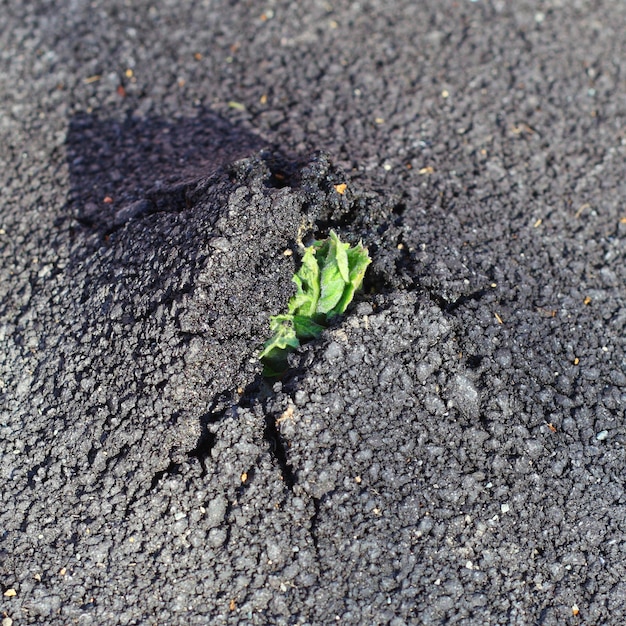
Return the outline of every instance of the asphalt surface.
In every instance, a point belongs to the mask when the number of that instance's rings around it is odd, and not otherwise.
[[[2,626],[26,624],[480,624],[551,625],[623,624],[626,620],[626,427],[626,178],[625,4],[621,2],[457,0],[410,2],[18,2],[0,1],[0,573]],[[373,258],[363,290],[341,321],[290,357],[290,372],[276,384],[264,382],[256,355],[268,332],[268,317],[285,309],[302,239],[324,236],[332,227],[353,243],[363,239]]]

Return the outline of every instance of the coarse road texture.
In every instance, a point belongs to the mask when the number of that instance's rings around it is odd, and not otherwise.
[[[2,626],[276,624],[620,625],[626,623],[626,105],[626,4],[620,0],[458,0],[338,1],[0,0],[0,617]],[[374,258],[363,291],[342,319],[290,357],[290,371],[279,383],[265,383],[256,355],[268,332],[268,317],[285,309],[302,237],[324,237],[332,227],[353,244],[362,239]]]

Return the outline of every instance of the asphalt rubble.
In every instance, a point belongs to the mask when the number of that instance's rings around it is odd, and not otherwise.
[[[0,473],[4,500],[0,516],[1,624],[125,624],[622,624],[626,618],[625,517],[626,285],[623,161],[626,151],[615,94],[624,94],[613,60],[619,7],[581,8],[480,4],[424,3],[419,21],[412,3],[370,7],[381,20],[376,30],[354,6],[285,8],[284,22],[267,13],[253,23],[239,4],[205,18],[185,5],[186,29],[145,29],[136,11],[53,17],[47,7],[11,7],[2,70],[17,81],[29,56],[12,50],[35,50],[24,102],[2,87],[7,115],[3,133],[0,313]],[[264,380],[258,353],[268,333],[268,318],[286,308],[303,245],[334,230],[351,243],[363,242],[373,258],[362,289],[344,316],[289,356],[289,371],[279,380]],[[209,69],[223,80],[198,82],[207,93],[215,86],[226,106],[201,107],[189,94],[195,114],[151,115],[149,111],[173,97],[160,81],[187,88],[170,66],[159,39],[188,55],[188,83],[199,61],[187,42],[216,41]],[[112,49],[125,37],[144,36],[155,87],[138,88],[129,69],[123,89],[87,59],[90,40],[101,60],[111,55],[86,36],[72,50],[71,20],[102,34],[109,23]],[[46,63],[66,82],[89,71],[75,86],[76,111],[69,111],[61,82],[50,87]],[[275,46],[300,53],[305,79],[292,79]],[[258,66],[267,70],[283,99],[255,93]],[[424,44],[424,58],[391,45],[391,37]],[[364,81],[326,84],[343,67]],[[240,25],[251,45],[241,52],[231,41]],[[173,15],[165,5],[149,9],[150,20]],[[239,84],[248,107],[225,96]],[[579,50],[598,59],[580,71]],[[412,93],[418,70],[431,79]],[[337,64],[326,38],[346,54]],[[56,54],[77,64],[59,67]],[[509,47],[511,25],[519,42]]]

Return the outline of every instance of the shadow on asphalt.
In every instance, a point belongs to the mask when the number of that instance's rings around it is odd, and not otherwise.
[[[68,212],[84,226],[109,229],[111,225],[118,225],[146,210],[145,198],[155,194],[168,195],[206,177],[225,164],[250,155],[268,145],[265,141],[212,112],[201,110],[196,118],[167,119],[155,118],[138,119],[129,115],[125,120],[101,118],[96,114],[80,113],[70,120],[66,144],[70,175],[70,190],[68,196]]]

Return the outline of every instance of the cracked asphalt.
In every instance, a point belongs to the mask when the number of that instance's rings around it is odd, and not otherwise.
[[[626,258],[626,81],[624,77],[626,4],[614,1],[403,0],[384,2],[93,1],[6,1],[0,4],[0,552],[1,626],[28,624],[376,624],[551,625],[623,624],[626,618],[625,550]],[[362,239],[373,259],[361,294],[323,336],[290,356],[290,372],[275,384],[263,380],[257,354],[269,331],[268,318],[286,306],[299,256],[299,240],[325,236],[332,227],[353,244]]]

